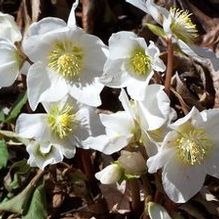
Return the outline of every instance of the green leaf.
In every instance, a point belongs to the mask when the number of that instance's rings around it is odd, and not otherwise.
[[[2,108],[0,108],[0,122],[4,122],[5,120],[5,115]]]
[[[6,117],[5,122],[9,123],[12,120],[16,118],[18,118],[16,117],[20,114],[21,110],[26,103],[27,101],[27,96],[26,92],[21,94],[20,94],[17,100],[14,104],[9,112],[8,116]]]
[[[44,184],[40,184],[35,190],[32,197],[28,211],[27,211],[26,215],[23,216],[22,219],[31,219],[35,218],[40,219],[46,219],[47,217],[46,200],[44,186]]]
[[[8,151],[7,146],[4,140],[0,140],[0,169],[2,169],[2,168],[7,166],[7,162],[9,157],[9,155]]]
[[[33,183],[29,183],[25,189],[20,193],[11,199],[7,201],[4,201],[0,203],[0,211],[7,211],[15,213],[22,214],[24,211],[27,205],[29,199],[33,191],[34,187],[32,184]]]
[[[13,164],[10,168],[8,173],[4,179],[4,185],[7,190],[7,191],[11,192],[15,189],[19,188],[21,183],[21,180],[24,175],[27,176],[30,170],[30,166],[27,164],[26,160],[22,160],[14,163]]]
[[[150,219],[172,219],[164,207],[157,203],[153,202],[149,202],[147,208]]]
[[[166,38],[166,34],[162,28],[156,25],[148,23],[146,23],[146,25],[150,30],[151,32],[158,36],[163,37],[161,38]]]

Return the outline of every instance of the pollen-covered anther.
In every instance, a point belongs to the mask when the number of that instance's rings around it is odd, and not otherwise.
[[[202,129],[194,129],[187,133],[180,134],[180,137],[176,140],[177,150],[180,159],[184,162],[188,164],[193,165],[199,164],[204,160],[212,146],[212,143],[206,134],[206,132]]]
[[[51,109],[48,116],[48,125],[50,126],[52,133],[53,133],[58,137],[61,139],[62,139],[68,136],[73,130],[76,123],[75,119],[75,115],[71,106],[68,105],[64,106],[61,110],[58,106],[54,105]]]
[[[50,68],[64,77],[68,79],[71,79],[80,75],[82,69],[83,59],[83,53],[81,48],[68,41],[63,41],[65,42],[60,42],[55,44],[53,48],[53,50],[48,53],[48,65]]]
[[[142,50],[137,50],[135,51],[134,51],[132,56],[131,56],[129,61],[129,65],[132,71],[139,76],[146,76],[151,67],[151,60],[149,56],[145,54],[146,53]]]
[[[172,18],[171,31],[180,39],[188,43],[193,43],[194,41],[198,36],[198,31],[195,24],[192,21],[190,17],[191,15],[188,11],[180,10],[175,8],[171,8],[170,10],[170,14]]]

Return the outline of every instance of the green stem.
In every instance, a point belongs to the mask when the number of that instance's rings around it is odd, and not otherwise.
[[[173,48],[172,39],[170,39],[172,38],[168,39],[167,44],[167,68],[165,82],[164,87],[165,85],[165,91],[169,97],[170,94],[170,91],[171,81],[173,69]]]

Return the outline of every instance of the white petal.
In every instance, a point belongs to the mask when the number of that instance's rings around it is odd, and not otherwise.
[[[136,117],[133,110],[129,100],[128,95],[127,95],[125,90],[123,89],[122,88],[119,96],[120,103],[121,102],[124,109],[129,115],[131,118],[136,119],[135,117]]]
[[[79,3],[79,0],[76,0],[73,4],[68,18],[67,25],[70,26],[76,26],[76,23],[75,10],[77,7]]]
[[[131,4],[140,9],[146,13],[148,13],[148,9],[147,9],[145,0],[127,0],[125,1]]]
[[[55,164],[60,162],[63,160],[63,156],[60,150],[56,147],[48,142],[37,142],[33,141],[28,145],[26,149],[30,156],[28,160],[28,164],[33,167],[39,167],[40,169],[44,169],[47,165],[51,164]],[[43,153],[44,153],[43,150],[48,152],[46,154],[45,156]],[[43,152],[42,153],[41,155],[39,152]]]
[[[95,176],[98,180],[100,180],[102,184],[111,184],[115,183],[119,181],[122,175],[122,173],[120,167],[116,164],[112,164],[106,167],[102,170],[96,173]]]
[[[108,59],[105,64],[104,67],[104,73],[100,80],[102,83],[109,87],[116,88],[126,87],[130,80],[132,80],[132,78],[124,68],[124,64],[125,60],[123,59],[116,59],[114,60]]]
[[[70,159],[74,157],[76,152],[76,148],[74,142],[73,142],[68,139],[66,140],[67,139],[63,140],[56,140],[52,139],[52,141],[54,141],[53,143],[62,153],[66,158]]]
[[[14,17],[8,14],[3,14],[5,13],[0,12],[0,24],[1,28],[0,29],[0,38],[2,38],[7,39],[13,43],[17,41],[21,41],[22,37],[21,33],[15,21],[14,22]]]
[[[146,88],[148,84],[154,73],[153,71],[146,77],[148,78],[144,81],[139,80],[132,78],[132,80],[130,80],[127,86],[127,91],[131,98],[135,100],[142,101],[145,97]]]
[[[100,114],[100,119],[102,123],[105,127],[113,130],[119,134],[123,134],[123,135],[131,133],[131,132],[134,127],[134,121],[129,115],[129,114],[124,111],[120,111],[115,113],[107,115],[108,114]]]
[[[141,125],[142,123],[144,129],[147,130],[154,130],[159,128],[167,121],[170,111],[170,102],[169,98],[163,90],[164,87],[160,85],[154,84],[152,85],[148,85],[145,90],[145,97],[143,101],[139,101],[138,104],[139,113],[141,118]]]
[[[0,87],[4,87],[12,85],[19,73],[19,61],[17,57],[17,51],[15,47],[8,41],[6,40],[0,39],[0,57],[1,55],[0,64]]]
[[[155,21],[161,25],[163,24],[164,20],[168,18],[169,14],[168,10],[166,8],[159,6],[153,2],[155,1],[153,0],[148,0],[146,1],[147,13],[151,15]]]
[[[34,138],[38,139],[49,140],[45,138],[48,138],[49,136],[49,132],[47,124],[47,118],[46,114],[21,114],[18,118],[16,122],[16,133],[17,133],[21,136],[27,138]]]
[[[174,159],[170,159],[170,161],[168,162],[163,170],[162,175],[162,180],[164,188],[165,191],[171,200],[177,203],[183,203],[187,201],[191,198],[197,193],[198,193],[203,185],[205,178],[206,174],[202,166],[196,165],[193,166],[189,165],[184,165],[180,162],[178,162]]]
[[[113,60],[115,59],[128,58],[133,50],[134,49],[139,47],[139,43],[134,39],[138,38],[136,34],[132,32],[125,31],[121,31],[114,34],[113,33],[109,40],[109,58]]]
[[[51,86],[51,83],[49,79],[48,74],[45,68],[45,66],[41,65],[43,64],[39,62],[34,64],[30,67],[30,68],[27,75],[27,94],[29,103],[32,110],[35,110],[37,106],[40,101],[40,98],[43,92],[46,91],[47,88]]]
[[[149,202],[148,205],[148,211],[150,218],[151,219],[172,219],[169,215],[165,208],[159,204],[154,202]]]
[[[160,149],[157,154],[151,157],[147,160],[148,172],[150,173],[154,173],[161,168],[165,166],[173,156],[175,156],[175,150],[172,148],[169,148],[165,149]]]
[[[102,90],[104,86],[104,85],[96,81],[94,83],[81,86],[74,85],[74,84],[69,88],[70,90],[69,92],[71,96],[80,102],[91,106],[97,106],[101,105],[100,93]]]

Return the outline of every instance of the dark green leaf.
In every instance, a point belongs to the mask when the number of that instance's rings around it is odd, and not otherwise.
[[[146,25],[151,31],[152,32],[156,35],[162,37],[162,38],[166,38],[166,34],[162,28],[156,25],[148,23],[146,23]]]
[[[7,146],[4,140],[0,140],[0,169],[7,166],[7,162],[9,157],[9,155],[8,151]]]
[[[15,103],[12,107],[5,121],[8,123],[12,120],[16,118],[17,118],[17,117],[21,111],[21,110],[26,103],[27,101],[27,96],[26,92],[21,94],[20,94],[16,102]]]
[[[23,216],[22,219],[31,219],[35,218],[40,219],[46,219],[47,217],[46,200],[44,186],[45,185],[41,184],[35,190],[32,197],[29,208],[26,215]]]
[[[4,122],[5,120],[5,115],[1,107],[0,112],[0,122]]]

